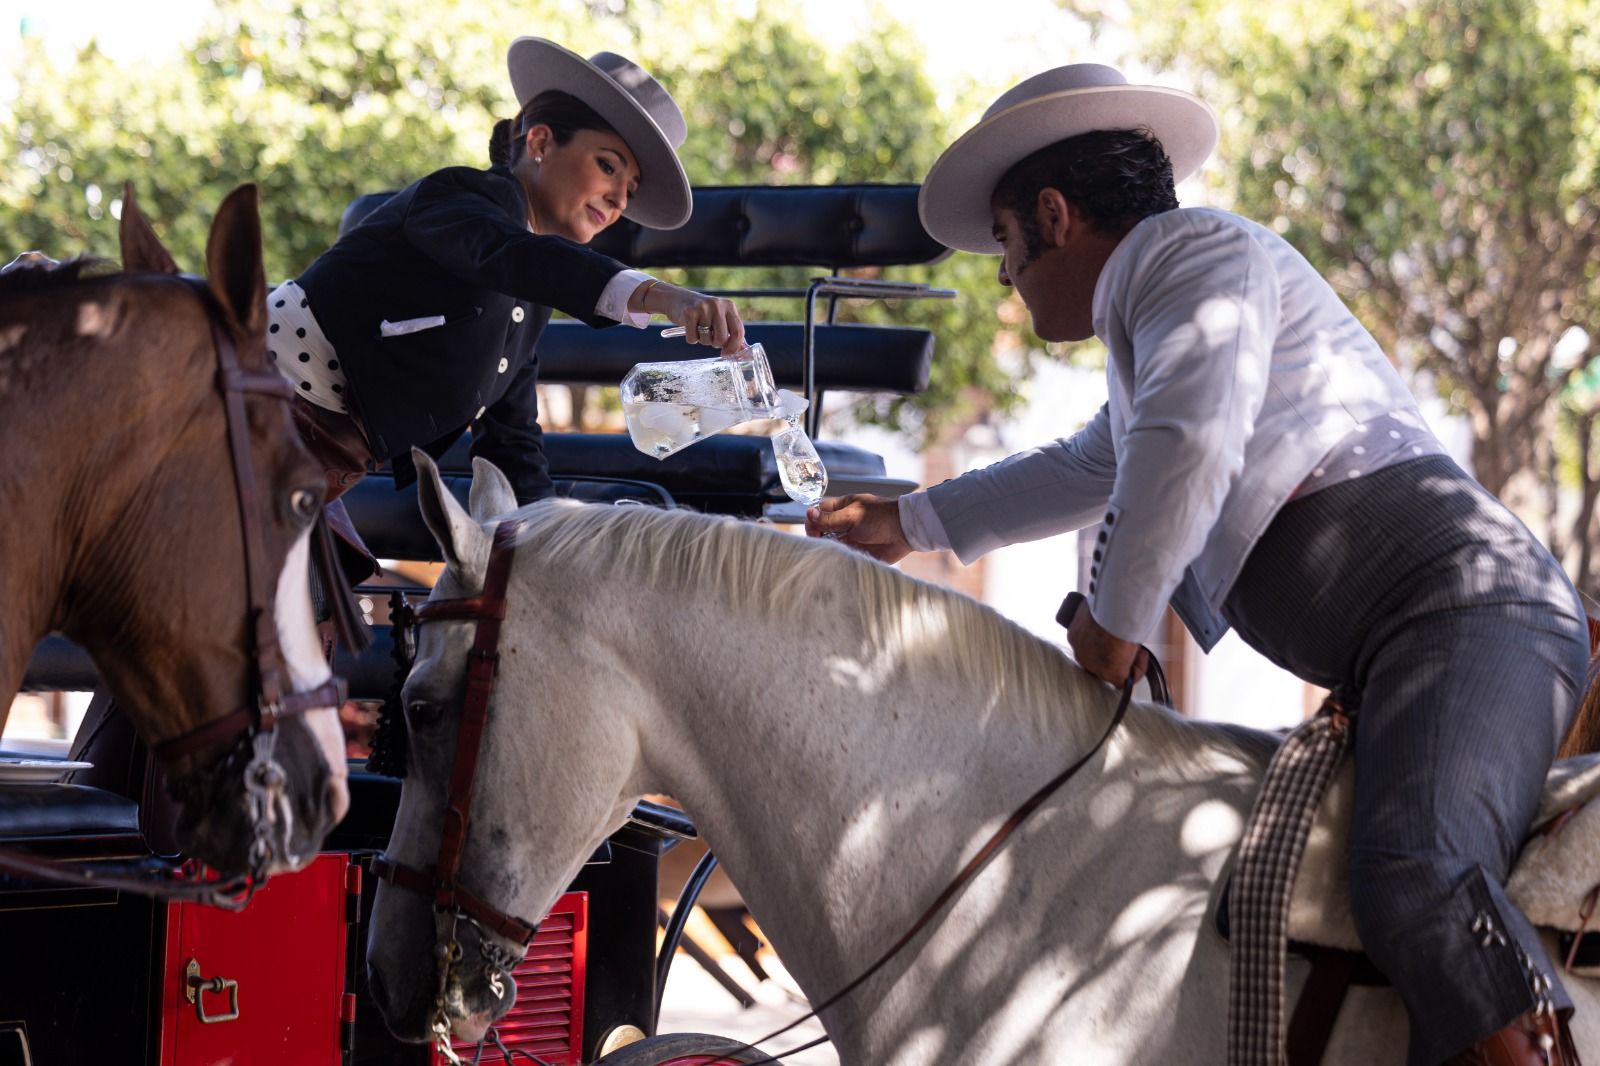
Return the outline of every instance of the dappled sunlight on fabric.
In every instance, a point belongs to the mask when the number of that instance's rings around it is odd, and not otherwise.
[[[1200,303],[1194,312],[1193,321],[1206,345],[1213,348],[1234,343],[1247,314],[1242,304],[1237,299],[1220,297],[1206,300]]]

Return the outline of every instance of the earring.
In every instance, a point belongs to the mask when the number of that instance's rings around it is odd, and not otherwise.
[[[542,165],[542,156],[536,156],[532,159],[536,165]]]

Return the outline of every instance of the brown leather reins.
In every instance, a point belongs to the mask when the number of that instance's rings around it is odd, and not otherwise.
[[[275,622],[269,584],[273,576],[264,558],[261,493],[250,445],[246,396],[266,396],[286,403],[294,401],[293,387],[274,370],[247,370],[240,365],[232,339],[220,325],[214,299],[202,278],[181,276],[206,310],[217,364],[215,384],[221,395],[240,518],[246,584],[247,650],[252,662],[253,701],[233,711],[152,746],[152,752],[164,765],[248,731],[255,750],[245,772],[254,838],[249,853],[250,873],[228,881],[191,880],[188,869],[161,863],[136,864],[134,874],[41,859],[13,849],[0,848],[0,870],[16,875],[209,903],[234,909],[241,908],[264,879],[274,857],[288,858],[288,839],[274,840],[271,826],[273,806],[284,802],[285,774],[272,755],[275,726],[282,720],[321,707],[340,706],[346,694],[345,681],[336,676],[314,689],[298,692],[288,688]],[[324,587],[337,596],[345,589],[343,578],[324,564]],[[333,560],[331,545],[323,544],[315,553],[320,560]],[[313,537],[328,538],[325,523],[319,518]],[[356,644],[357,633],[341,635]]]

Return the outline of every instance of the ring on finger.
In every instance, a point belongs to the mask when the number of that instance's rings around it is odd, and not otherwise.
[[[708,325],[700,325],[696,327],[698,334],[706,335],[712,333],[712,328]]]

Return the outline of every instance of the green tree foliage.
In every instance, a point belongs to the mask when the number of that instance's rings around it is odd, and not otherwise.
[[[1577,523],[1546,530],[1556,550],[1595,536],[1590,455],[1559,461],[1553,415],[1559,402],[1580,420],[1596,415],[1569,387],[1600,355],[1575,329],[1596,330],[1600,228],[1594,196],[1600,95],[1600,6],[1592,0],[1324,0],[1262,4],[1231,0],[1191,0],[1180,14],[1153,0],[1134,0],[1130,19],[1148,58],[1180,72],[1221,114],[1225,140],[1212,174],[1239,211],[1273,225],[1325,272],[1395,359],[1435,382],[1442,396],[1471,422],[1475,474],[1489,488],[1527,505],[1534,485],[1560,465],[1585,481]],[[1581,581],[1594,585],[1587,557],[1577,568]]]
[[[515,111],[504,69],[505,48],[515,36],[531,33],[560,41],[584,54],[608,48],[636,58],[660,77],[684,106],[690,132],[682,157],[697,184],[918,181],[949,135],[905,30],[880,19],[864,37],[842,49],[828,49],[802,27],[791,8],[769,2],[665,0],[631,4],[545,0],[511,6],[480,0],[219,0],[216,16],[176,62],[132,66],[115,63],[91,46],[60,70],[35,46],[24,51],[11,121],[0,127],[0,158],[16,177],[0,187],[0,249],[116,255],[115,203],[128,179],[182,265],[199,265],[210,212],[234,184],[253,179],[261,187],[269,277],[291,277],[328,245],[345,204],[361,193],[400,186],[441,165],[484,165],[492,122]],[[938,332],[934,387],[912,402],[864,403],[865,417],[919,430],[926,412],[947,413],[975,394],[1010,403],[1019,367],[1002,370],[993,357],[995,290],[991,263],[965,256],[895,275],[958,288],[960,301],[842,308],[841,318],[917,323]],[[747,271],[736,282],[804,283],[804,271],[752,279]],[[727,272],[703,271],[687,279],[707,287],[735,281]],[[796,317],[799,307],[776,305],[751,309],[768,317]]]

